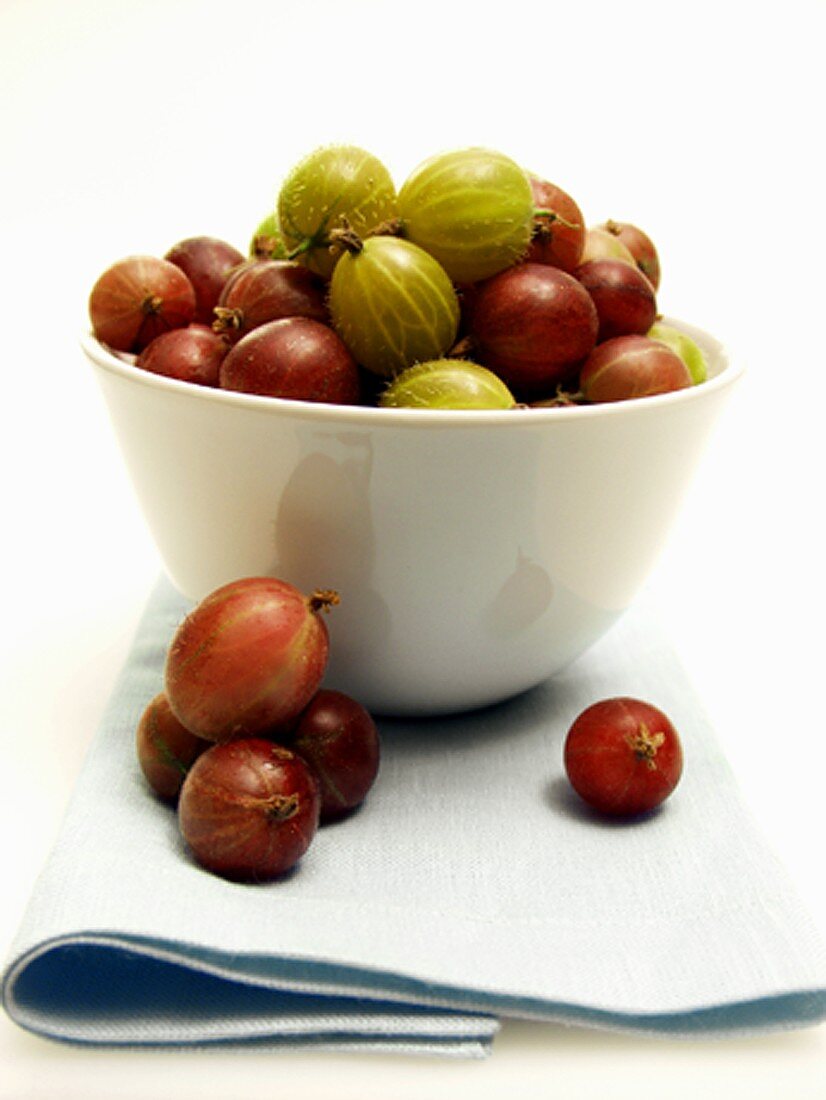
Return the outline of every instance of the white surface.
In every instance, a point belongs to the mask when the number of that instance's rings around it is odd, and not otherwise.
[[[824,364],[821,330],[824,175],[819,145],[824,88],[820,51],[826,24],[824,5],[793,0],[782,8],[697,3],[671,12],[652,4],[479,7],[467,4],[407,7],[390,4],[123,3],[8,0],[0,10],[0,94],[5,116],[0,168],[4,322],[2,462],[6,580],[0,702],[5,783],[0,804],[4,901],[0,914],[0,948],[13,936],[36,874],[57,832],[65,803],[158,565],[75,335],[92,280],[112,260],[133,251],[161,252],[182,237],[205,231],[242,245],[272,201],[280,176],[303,153],[325,140],[353,140],[375,151],[400,177],[432,150],[477,142],[500,148],[572,191],[591,223],[613,217],[643,224],[658,242],[664,268],[660,307],[716,333],[744,357],[749,373],[718,434],[651,583],[754,811],[825,930],[826,900],[822,853],[822,780],[826,759],[821,692],[826,542],[822,521]],[[653,1041],[507,1023],[487,1063],[455,1064],[387,1058],[117,1053],[60,1048],[22,1032],[2,1017],[0,1021],[0,1099],[233,1098],[259,1087],[300,1087],[303,1096],[492,1097],[516,1090],[523,1097],[640,1097],[815,1098],[826,1090],[826,1027],[752,1042],[689,1043]]]

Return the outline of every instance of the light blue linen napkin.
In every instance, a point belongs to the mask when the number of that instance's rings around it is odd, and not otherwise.
[[[221,1044],[481,1055],[487,1053],[502,1016],[510,1016],[667,1035],[750,1034],[811,1024],[826,1018],[826,955],[817,930],[741,802],[732,775],[683,670],[644,603],[629,611],[597,646],[555,679],[503,705],[449,719],[380,721],[384,753],[379,778],[363,807],[344,821],[323,828],[293,873],[268,885],[235,885],[198,869],[183,849],[173,811],[151,797],[136,764],[133,733],[143,707],[160,688],[166,647],[187,605],[165,579],[154,590],[130,655],[74,792],[59,839],[37,883],[3,974],[3,1004],[17,1024],[45,1036],[84,1043],[181,1046]],[[619,693],[637,696],[663,707],[681,732],[686,760],[684,776],[673,798],[647,819],[615,824],[592,815],[570,792],[562,770],[562,741],[571,721],[589,702]]]

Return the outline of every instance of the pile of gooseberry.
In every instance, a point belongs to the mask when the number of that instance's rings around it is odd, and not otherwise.
[[[270,577],[245,577],[220,587],[195,606],[175,631],[166,655],[163,690],[148,702],[138,722],[136,737],[137,760],[150,789],[162,800],[176,806],[179,829],[188,850],[202,868],[234,881],[268,881],[292,869],[306,852],[319,827],[350,814],[362,803],[378,775],[380,753],[379,734],[370,713],[358,702],[340,691],[321,687],[329,656],[329,636],[321,614],[339,601],[336,592],[325,590],[307,596],[285,581]]]
[[[651,237],[636,225],[611,220],[588,226],[576,201],[557,184],[529,172],[503,153],[477,146],[435,155],[418,165],[398,189],[387,168],[373,154],[352,145],[334,144],[310,152],[282,181],[273,210],[257,226],[245,254],[224,240],[202,235],[179,241],[163,257],[129,256],[108,267],[92,288],[88,303],[93,333],[101,343],[145,370],[190,383],[270,397],[348,405],[436,409],[506,409],[610,402],[674,391],[705,381],[707,370],[702,350],[688,335],[662,320],[657,307],[661,262]]]
[[[321,686],[329,657],[329,634],[321,615],[339,601],[334,590],[318,590],[308,596],[277,577],[244,577],[219,587],[193,608],[176,629],[166,653],[163,689],[146,704],[136,729],[137,759],[147,785],[159,799],[176,807],[179,830],[190,856],[204,869],[231,880],[265,882],[282,876],[302,860],[320,826],[345,817],[361,806],[378,776],[381,749],[377,726],[367,709],[345,693]],[[614,697],[591,704],[572,723],[564,742],[563,767],[572,788],[591,809],[615,818],[639,816],[658,807],[672,793],[680,779],[683,759],[680,738],[668,717],[654,705],[629,697]]]

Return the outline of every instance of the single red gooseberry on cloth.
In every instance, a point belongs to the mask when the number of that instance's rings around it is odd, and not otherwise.
[[[319,821],[320,798],[317,781],[305,761],[290,750],[263,738],[246,738],[212,746],[194,763],[183,784],[178,803],[178,821],[183,838],[198,863],[209,870],[228,879],[266,881],[284,873],[297,863],[315,836]]]
[[[165,669],[165,689],[171,709],[180,722],[199,737],[218,742],[254,735],[292,722],[315,694],[326,670],[329,653],[329,635],[321,614],[339,601],[338,593],[322,589],[308,596],[283,580],[270,577],[249,577],[233,581],[215,590],[191,611],[178,628],[168,650]]]
[[[679,735],[668,717],[657,707],[637,699],[621,696],[598,701],[587,708],[574,720],[564,743],[564,767],[571,785],[584,801],[602,813],[615,816],[633,816],[654,809],[672,793],[682,774],[683,756]]]

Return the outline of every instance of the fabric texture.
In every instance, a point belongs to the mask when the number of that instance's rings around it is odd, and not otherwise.
[[[143,708],[161,688],[166,647],[189,606],[163,578],[151,596],[131,652],[76,786],[59,838],[38,880],[3,974],[4,1008],[19,1025],[45,1036],[82,1043],[132,1045],[236,1045],[482,1056],[488,1052],[501,1018],[510,1016],[674,1036],[751,1034],[812,1024],[826,1018],[826,954],[818,931],[742,802],[704,711],[651,609],[637,604],[589,653],[542,686],[494,708],[439,720],[379,720],[383,753],[379,778],[363,806],[344,821],[322,827],[297,868],[272,884],[233,884],[199,869],[185,850],[173,810],[152,796],[136,763],[135,728]],[[598,818],[570,790],[562,768],[562,741],[574,717],[591,702],[611,695],[632,695],[656,704],[670,715],[682,737],[686,769],[674,796],[652,815],[622,823]]]

